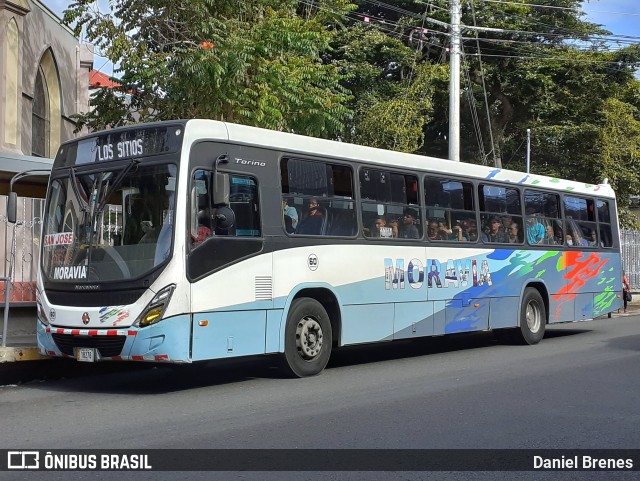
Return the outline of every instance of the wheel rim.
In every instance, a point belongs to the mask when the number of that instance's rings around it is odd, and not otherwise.
[[[528,329],[533,333],[536,333],[540,330],[542,322],[542,316],[540,307],[537,302],[532,301],[527,304],[526,311],[526,320]]]
[[[323,342],[323,334],[321,326],[316,319],[310,316],[306,316],[298,322],[296,329],[296,346],[300,357],[306,360],[311,360],[317,357],[321,353]]]

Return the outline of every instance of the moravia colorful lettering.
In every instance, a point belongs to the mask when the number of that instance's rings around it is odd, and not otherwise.
[[[53,278],[57,280],[80,279],[87,279],[87,266],[80,266],[58,267],[54,268],[54,273]]]
[[[436,288],[449,287],[464,288],[469,286],[470,276],[473,286],[493,285],[489,264],[486,259],[482,259],[480,265],[480,272],[478,272],[478,261],[474,259],[457,260],[449,259],[446,264],[443,283],[442,276],[442,265],[439,260],[432,259],[425,262],[428,267],[426,276],[428,288],[438,287]],[[392,258],[385,258],[384,262],[385,274],[385,290],[405,289],[405,274],[410,287],[414,289],[421,288],[425,280],[425,270],[423,262],[415,257],[409,261],[405,272],[405,259],[395,259],[395,266]]]
[[[493,252],[467,258],[442,260],[410,258],[384,258],[384,291],[397,294],[399,302],[415,298],[405,297],[419,289],[433,289],[428,300],[462,300],[486,298],[499,299],[520,297],[525,286],[529,283],[535,283],[549,295],[549,321],[555,322],[596,317],[611,310],[621,303],[619,295],[622,289],[619,274],[621,267],[618,256],[612,253],[570,251],[516,250],[498,249]]]

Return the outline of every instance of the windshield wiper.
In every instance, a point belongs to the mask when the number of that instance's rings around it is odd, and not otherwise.
[[[89,203],[83,199],[77,185],[77,179],[76,174],[74,168],[70,168],[70,171],[72,183],[72,188],[76,197],[79,201],[81,210],[86,214],[89,210]]]
[[[103,196],[98,205],[95,211],[96,216],[103,211],[106,205],[108,200],[115,191],[120,185],[128,173],[129,174],[133,168],[139,166],[140,160],[134,159],[119,173]]]

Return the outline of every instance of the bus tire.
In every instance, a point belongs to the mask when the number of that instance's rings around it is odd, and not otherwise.
[[[546,311],[544,302],[541,295],[537,289],[528,286],[525,290],[522,300],[520,314],[519,329],[514,330],[516,335],[515,340],[522,344],[534,345],[540,342],[544,336],[546,324]]]
[[[328,362],[331,353],[332,343],[332,333],[331,324],[327,312],[319,302],[310,298],[300,298],[293,301],[287,317],[285,332],[283,364],[283,370],[289,377],[305,377],[317,375],[324,369]]]

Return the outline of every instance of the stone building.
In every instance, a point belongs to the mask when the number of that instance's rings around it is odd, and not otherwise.
[[[89,73],[93,65],[93,50],[90,45],[82,44],[51,10],[37,0],[0,0],[0,276],[7,276],[10,247],[14,228],[6,222],[6,198],[10,179],[15,173],[31,169],[51,170],[52,159],[61,143],[87,132],[74,133],[75,125],[71,116],[89,109]],[[19,196],[18,219],[22,219],[15,231],[16,245],[11,303],[34,304],[36,263],[39,253],[41,217],[47,180],[46,176],[26,178],[13,187]],[[4,288],[0,282],[0,300],[4,299]]]

